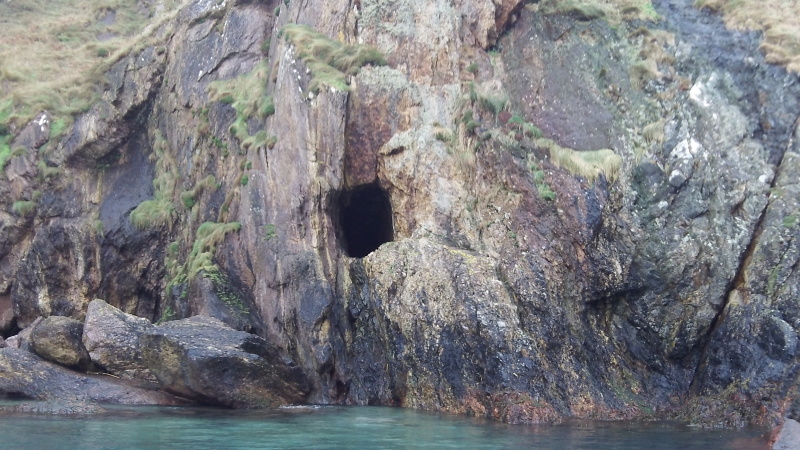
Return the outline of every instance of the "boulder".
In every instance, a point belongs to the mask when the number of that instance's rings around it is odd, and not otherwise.
[[[44,360],[29,352],[19,349],[5,348],[0,350],[0,394],[11,394],[38,400],[60,400],[120,404],[155,405],[179,405],[188,403],[162,391],[154,390],[158,387],[151,384],[139,383],[107,376],[82,374]]]
[[[125,313],[102,300],[96,299],[89,304],[83,329],[83,343],[93,363],[110,373],[128,379],[137,379],[151,381],[156,381],[154,377],[144,364],[141,351],[141,336],[153,326],[148,320]]]
[[[800,449],[800,423],[791,419],[787,419],[782,426],[775,442],[773,445],[773,450],[795,450]]]
[[[232,329],[219,320],[201,316],[195,316],[190,318],[171,322],[152,328],[142,336],[142,352],[145,363],[167,391],[202,403],[241,408],[271,407],[304,402],[310,390],[310,383],[303,371],[289,359],[281,356],[278,350],[261,337]]]
[[[52,316],[45,319],[32,329],[30,337],[31,350],[39,356],[47,360],[72,368],[80,370],[86,370],[91,362],[87,351],[82,342],[83,324],[75,319],[61,316]]]

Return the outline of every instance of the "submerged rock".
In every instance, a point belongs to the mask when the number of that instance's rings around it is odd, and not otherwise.
[[[19,413],[40,414],[63,415],[86,415],[101,414],[107,412],[107,410],[96,404],[86,402],[74,401],[45,401],[41,402],[33,402],[4,407],[0,407],[0,414],[5,413]]]
[[[258,336],[235,330],[216,319],[200,316],[166,323],[147,331],[142,337],[142,351],[144,362],[167,391],[204,403],[240,408],[271,407],[304,402],[310,390],[310,384],[303,371],[289,359],[282,356],[277,349]]]
[[[43,358],[61,365],[80,370],[86,370],[90,363],[89,354],[83,344],[81,338],[83,331],[83,323],[71,318],[58,316],[52,316],[45,319],[34,328],[31,333],[31,348],[34,353]]]
[[[179,405],[187,402],[161,391],[155,390],[157,386],[141,384],[106,376],[81,374],[44,360],[33,354],[20,349],[0,348],[0,392],[17,395],[38,400],[71,400],[104,403],[154,405]]]
[[[86,347],[93,363],[112,374],[125,378],[155,381],[155,378],[145,365],[142,356],[141,335],[153,327],[149,321],[123,312],[102,300],[96,299],[89,304],[83,329],[83,343]]]

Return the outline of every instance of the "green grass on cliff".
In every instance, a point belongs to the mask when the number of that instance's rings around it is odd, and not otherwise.
[[[151,157],[155,162],[156,176],[153,181],[154,197],[139,204],[129,215],[130,221],[134,227],[141,230],[166,226],[171,228],[177,216],[173,203],[173,198],[178,181],[177,170],[177,164],[171,156],[168,143],[159,131],[155,131],[153,142],[153,152]]]
[[[546,14],[566,14],[582,20],[605,19],[614,25],[624,20],[658,20],[660,16],[656,12],[650,0],[545,0],[527,7]]]
[[[209,96],[212,100],[229,104],[236,110],[236,118],[230,129],[231,134],[236,137],[248,148],[253,145],[257,147],[266,145],[266,135],[262,140],[260,134],[250,136],[247,123],[253,117],[264,119],[275,113],[275,106],[272,98],[267,92],[267,80],[269,72],[268,62],[264,60],[258,64],[252,71],[231,79],[217,81],[210,83],[207,89]]]
[[[695,5],[702,8],[707,8],[721,12],[728,27],[735,29],[760,30],[764,33],[761,48],[765,53],[768,62],[786,66],[790,70],[800,73],[800,1],[794,0],[696,0]]]
[[[386,61],[379,51],[367,45],[349,45],[335,41],[305,25],[290,24],[285,26],[282,30],[284,38],[295,47],[298,56],[306,65],[311,72],[312,78],[308,90],[317,94],[323,86],[328,86],[341,91],[349,91],[347,77],[355,74],[364,66],[368,64],[377,65],[385,65]]]
[[[152,31],[154,23],[174,13],[180,4],[178,0],[156,1],[151,8],[142,2],[119,0],[13,0],[0,2],[0,105],[11,103],[12,109],[7,121],[11,127],[20,127],[41,111],[49,111],[54,118],[69,122],[75,114],[87,110],[98,97],[97,85],[106,69],[128,51],[144,35]]]

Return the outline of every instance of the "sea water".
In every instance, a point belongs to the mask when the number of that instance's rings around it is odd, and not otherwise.
[[[656,422],[618,422],[576,421],[550,426],[509,425],[479,419],[396,408],[323,406],[251,411],[237,411],[212,408],[182,407],[116,407],[107,407],[109,412],[86,416],[70,416],[0,413],[0,448],[27,449],[131,449],[135,448],[196,449],[285,449],[302,448],[325,449],[415,449],[420,448],[443,449],[681,449],[754,449],[768,448],[763,430],[705,430],[674,423]],[[0,406],[14,404],[0,401]]]

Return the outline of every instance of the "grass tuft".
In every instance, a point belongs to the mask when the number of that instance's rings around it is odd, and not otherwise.
[[[578,151],[560,146],[550,139],[541,138],[536,140],[536,145],[549,150],[552,162],[556,165],[567,170],[574,175],[581,176],[590,181],[594,181],[601,173],[610,181],[614,181],[618,174],[622,161],[621,157],[609,149],[605,149],[589,151]]]
[[[328,86],[340,91],[349,91],[347,77],[357,74],[360,68],[368,64],[377,65],[386,65],[386,61],[381,53],[372,47],[360,44],[348,45],[335,41],[305,25],[290,24],[285,26],[282,30],[284,38],[295,47],[298,56],[312,73],[312,79],[309,86],[309,91],[316,93],[324,86]]]
[[[118,0],[17,0],[0,2],[0,77],[3,81],[3,88],[0,92],[0,108],[9,102],[13,103],[10,121],[20,127],[41,111],[49,111],[53,117],[66,118],[87,110],[100,96],[98,88],[105,70],[152,34],[155,28],[154,24],[174,16],[181,3],[175,0],[147,3]]]
[[[275,113],[275,107],[273,99],[267,92],[267,82],[269,70],[268,63],[265,59],[250,72],[231,79],[217,81],[210,83],[207,89],[211,99],[232,105],[236,112],[236,118],[229,129],[232,135],[238,138],[243,145],[251,146],[259,135],[251,137],[248,130],[248,121],[254,117],[265,119]],[[221,141],[214,136],[214,142],[217,147],[221,147]]]
[[[12,206],[12,211],[17,215],[21,217],[29,217],[35,213],[37,207],[37,203],[33,201],[15,201]]]

